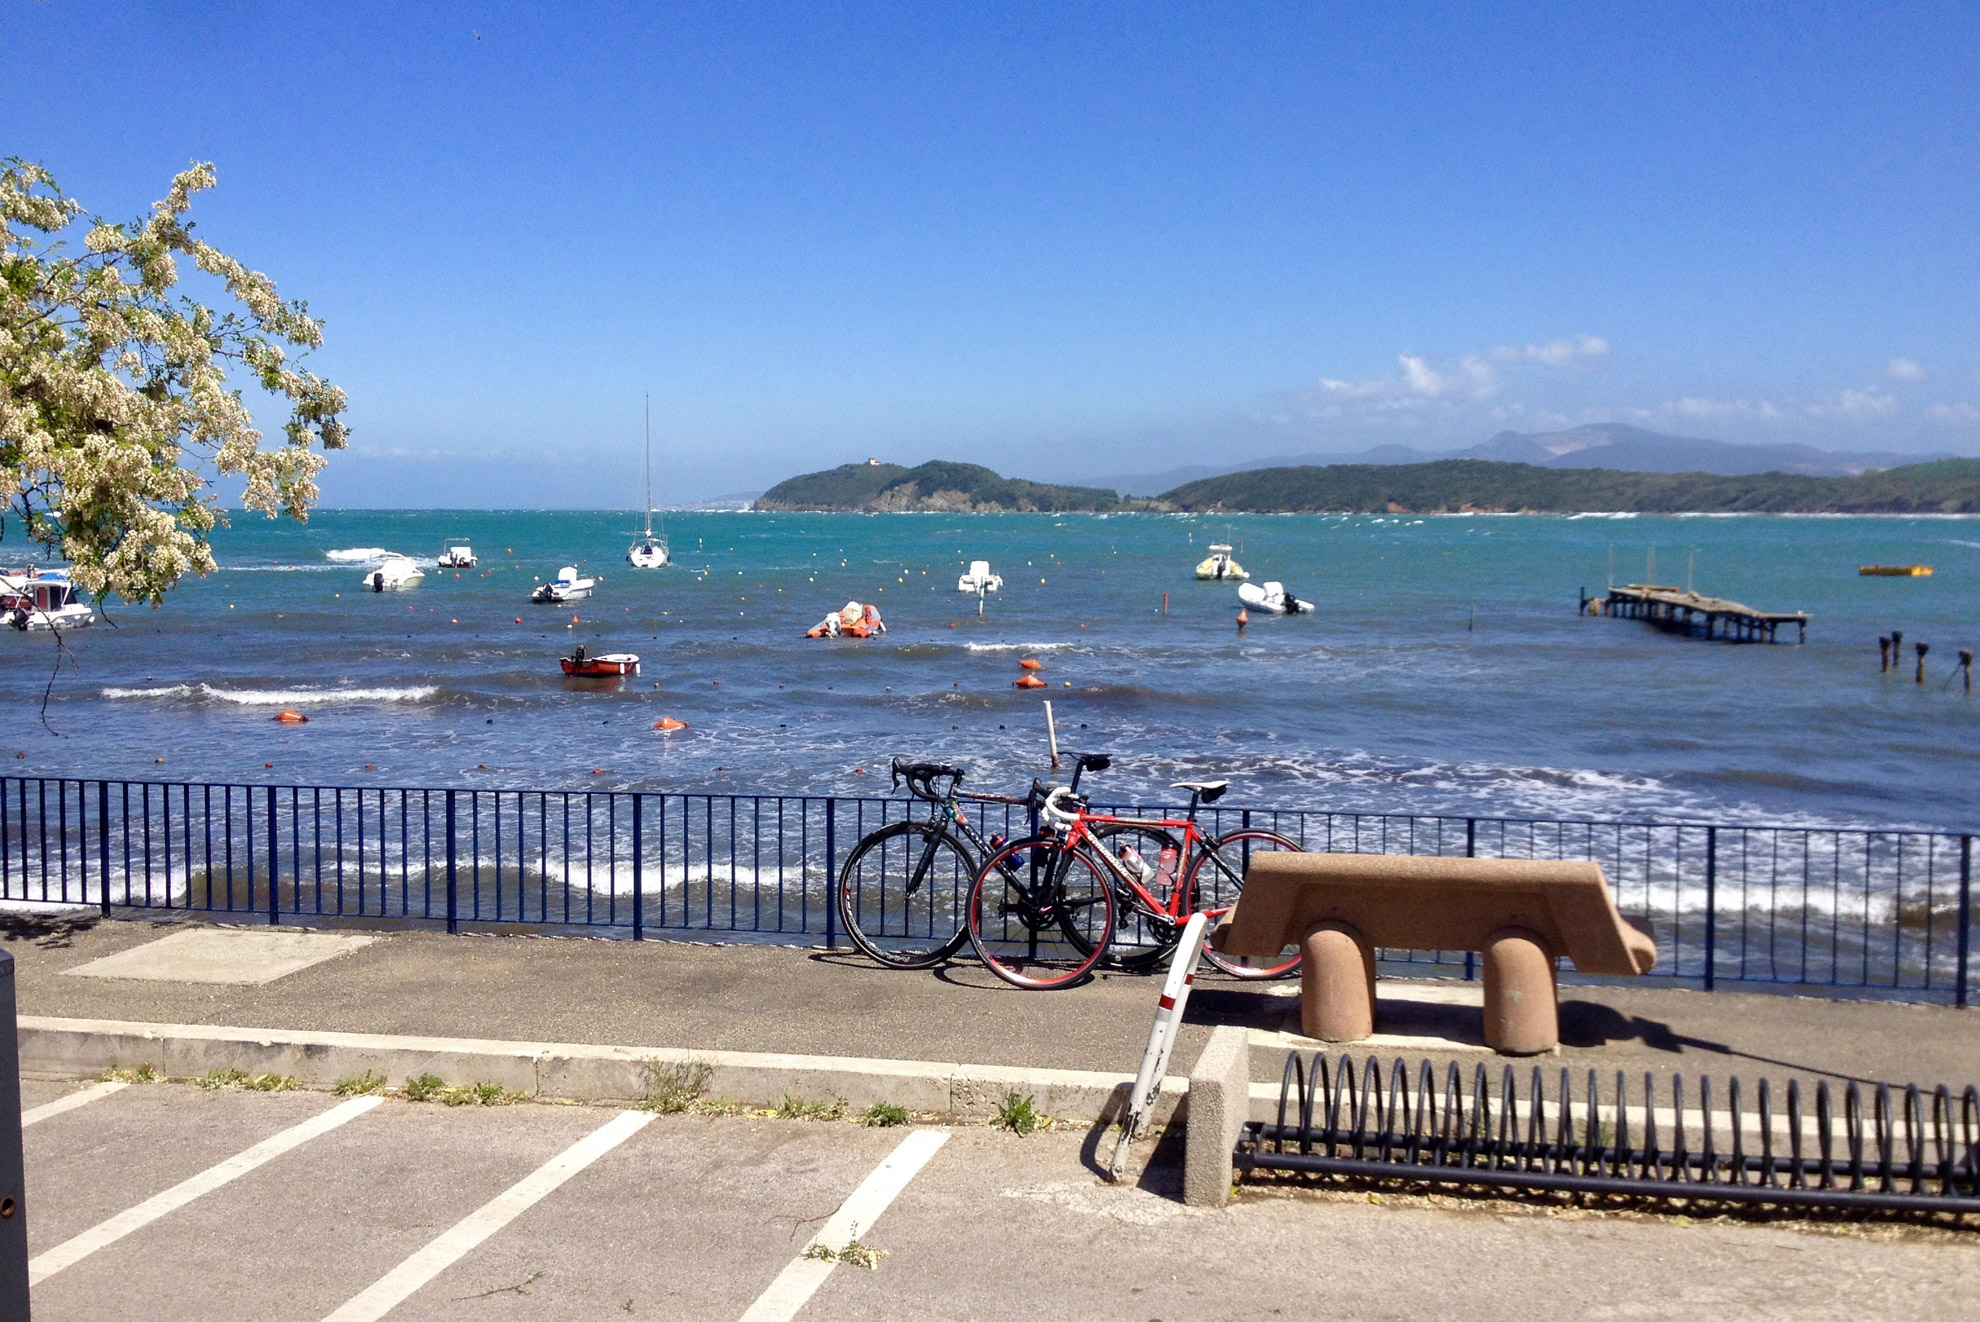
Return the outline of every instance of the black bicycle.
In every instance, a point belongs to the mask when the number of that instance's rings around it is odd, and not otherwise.
[[[1001,836],[984,837],[971,823],[963,804],[979,803],[1026,807],[1030,813],[1044,800],[1041,787],[1023,798],[960,790],[965,772],[949,765],[893,760],[891,782],[934,808],[929,818],[893,822],[863,836],[846,860],[838,876],[836,901],[846,933],[861,950],[883,964],[899,968],[927,968],[954,956],[968,940],[963,913],[963,901],[984,857],[996,852],[1004,844]]]

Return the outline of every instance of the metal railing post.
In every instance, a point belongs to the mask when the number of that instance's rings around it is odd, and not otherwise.
[[[831,949],[837,946],[837,924],[836,899],[837,876],[836,857],[836,798],[827,798],[826,803],[825,822],[826,856],[825,879],[823,891],[826,922],[826,948]]]
[[[1470,858],[1475,857],[1475,842],[1476,818],[1466,817],[1466,846],[1465,857]],[[1467,951],[1465,955],[1465,981],[1476,981],[1476,972],[1477,952]]]
[[[108,781],[98,781],[99,868],[100,908],[103,917],[108,918],[111,913],[110,882],[110,867],[111,845],[110,838]]]
[[[1956,1004],[1965,1007],[1969,1002],[1972,866],[1973,836],[1962,835],[1960,862],[1960,891],[1958,905],[1958,934],[1957,939]]]
[[[14,959],[10,953],[0,950],[0,1318],[25,1321],[30,1317],[28,1240],[26,1230],[24,1159],[22,1139]]]
[[[445,854],[447,897],[447,930],[450,934],[458,932],[458,880],[456,834],[456,791],[448,788],[445,792]]]
[[[267,878],[268,894],[268,921],[272,926],[279,923],[279,880],[277,788],[270,784],[266,793],[268,860]]]
[[[1707,837],[1704,989],[1709,991],[1715,988],[1715,977],[1717,921],[1716,887],[1717,879],[1717,826],[1707,827]]]
[[[635,791],[632,798],[632,849],[633,909],[632,914],[633,940],[639,941],[644,939],[643,892],[643,795]]]

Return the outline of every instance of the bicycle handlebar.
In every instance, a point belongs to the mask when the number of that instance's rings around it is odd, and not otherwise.
[[[919,798],[932,802],[939,802],[948,796],[936,792],[932,784],[933,779],[945,777],[950,778],[952,792],[964,779],[964,771],[942,764],[917,762],[911,763],[895,758],[892,763],[891,772],[892,785],[897,788],[905,779],[910,793]]]

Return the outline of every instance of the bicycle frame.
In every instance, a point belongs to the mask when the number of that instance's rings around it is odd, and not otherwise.
[[[1081,807],[1067,833],[1064,848],[1069,850],[1086,843],[1100,856],[1121,890],[1150,915],[1181,924],[1189,915],[1182,880],[1189,875],[1190,865],[1206,838],[1192,811],[1186,818],[1143,819],[1091,813]],[[1090,829],[1093,824],[1133,826],[1182,833],[1182,843],[1177,855],[1173,876],[1176,883],[1167,902],[1158,899],[1143,884],[1139,875],[1105,844],[1102,837]]]

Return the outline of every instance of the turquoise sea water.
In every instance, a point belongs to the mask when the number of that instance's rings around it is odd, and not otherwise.
[[[326,512],[305,527],[245,517],[215,537],[221,572],[177,590],[164,608],[112,607],[116,627],[77,631],[42,715],[55,647],[48,635],[4,633],[4,756],[13,772],[285,783],[641,788],[752,793],[882,793],[890,755],[960,760],[983,788],[1016,787],[1046,769],[1042,698],[1055,702],[1063,747],[1116,753],[1117,768],[1093,784],[1107,798],[1155,800],[1174,778],[1231,777],[1234,802],[1338,809],[1976,826],[1980,707],[1948,680],[1959,648],[1980,645],[1980,521],[1948,518],[1260,517],[675,514],[668,517],[675,567],[636,572],[622,562],[636,514]],[[1807,645],[1735,646],[1667,635],[1635,621],[1578,617],[1577,590],[1642,579],[1654,543],[1658,580],[1814,617]],[[1317,603],[1317,617],[1257,618],[1238,635],[1234,587],[1192,578],[1207,543],[1228,540],[1251,571]],[[616,685],[563,679],[556,658],[577,642],[642,655],[643,675]],[[850,598],[879,603],[890,632],[871,641],[807,641],[804,629]],[[367,547],[412,553],[430,567],[424,585],[402,594],[361,590]],[[567,562],[604,576],[596,597],[564,608],[529,604],[529,587]],[[954,580],[977,557],[1006,577],[981,620]],[[470,538],[483,563],[458,577],[430,566],[445,537]],[[1903,676],[1879,676],[1876,637],[1896,627],[1907,639]],[[1934,563],[1931,579],[1861,579],[1861,562]],[[1012,689],[1024,656],[1042,660],[1049,691]],[[1926,686],[1911,683],[1911,641],[1930,643]],[[312,717],[296,728],[270,722],[283,705]],[[671,735],[650,728],[663,715],[691,724]]]

